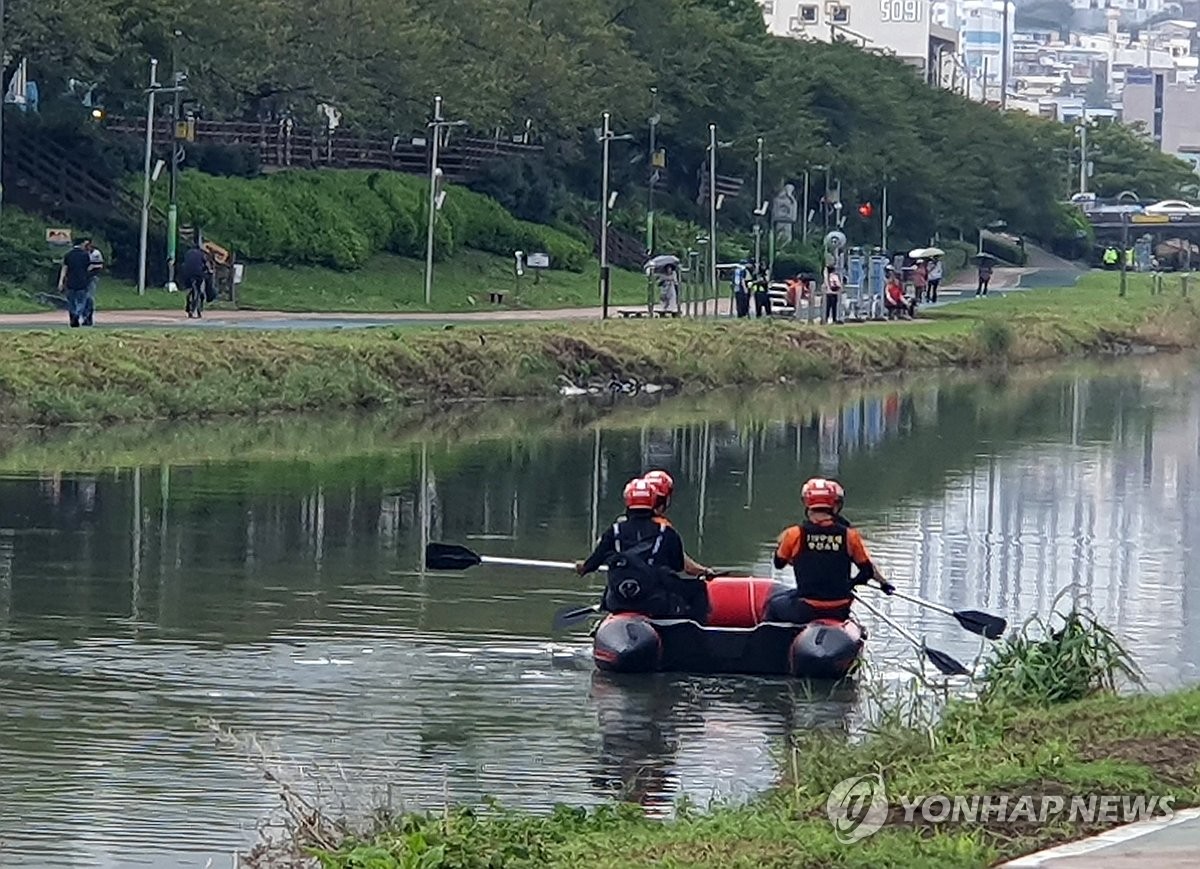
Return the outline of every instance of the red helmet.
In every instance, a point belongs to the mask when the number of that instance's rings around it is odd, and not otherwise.
[[[801,492],[803,503],[807,509],[825,509],[836,511],[840,509],[844,502],[845,493],[843,487],[835,481],[819,478],[809,479],[803,486]]]
[[[654,509],[657,505],[660,497],[656,488],[649,482],[642,478],[636,478],[627,483],[623,493],[624,502],[627,509]]]
[[[665,471],[661,470],[650,470],[643,478],[664,498],[669,498],[673,495],[674,483],[673,478]]]

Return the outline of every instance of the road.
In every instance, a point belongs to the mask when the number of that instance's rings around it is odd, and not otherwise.
[[[1177,812],[1171,820],[1145,821],[1117,828],[1097,836],[1043,851],[1002,864],[1001,869],[1088,869],[1099,866],[1109,869],[1181,869],[1200,865],[1200,808]]]
[[[600,307],[541,310],[494,310],[448,313],[297,313],[213,308],[201,319],[188,319],[182,309],[182,295],[179,310],[102,310],[103,295],[99,299],[101,308],[96,315],[96,328],[160,328],[286,330],[329,330],[389,326],[404,326],[511,322],[553,322],[600,320]],[[1031,248],[1030,264],[1021,268],[997,268],[991,283],[992,292],[998,294],[1007,290],[1072,285],[1082,272],[1072,264]],[[0,329],[68,328],[65,311],[50,310],[32,314],[0,314]],[[922,307],[937,307],[974,296],[974,284],[957,283],[943,288],[938,303]],[[719,301],[719,315],[729,317],[731,312],[730,299],[724,298]],[[618,310],[637,310],[637,305],[610,306],[610,316],[616,319]]]

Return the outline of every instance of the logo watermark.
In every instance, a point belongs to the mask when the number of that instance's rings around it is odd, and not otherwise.
[[[1038,794],[958,795],[934,794],[916,796],[900,795],[899,800],[900,816],[906,824],[929,824],[990,823],[1007,824],[1030,823],[1097,823],[1118,825],[1150,820],[1165,821],[1174,817],[1174,796],[1098,795],[1071,796]],[[826,810],[837,839],[845,845],[860,841],[881,829],[888,820],[889,805],[882,775],[875,773],[844,780],[833,788],[826,803]]]
[[[888,802],[882,777],[878,772],[844,780],[833,788],[827,800],[826,810],[834,829],[835,837],[843,844],[850,844],[871,835],[881,829],[888,817]]]

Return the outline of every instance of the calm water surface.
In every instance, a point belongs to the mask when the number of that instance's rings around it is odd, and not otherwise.
[[[1156,686],[1200,681],[1200,580],[1184,571],[1200,541],[1200,374],[1177,360],[981,379],[926,380],[805,394],[761,393],[610,407],[573,404],[461,410],[440,420],[351,419],[0,436],[0,866],[226,866],[279,807],[252,756],[329,804],[354,812],[374,804],[428,806],[489,796],[532,809],[623,796],[665,813],[674,799],[743,798],[775,780],[774,750],[793,728],[858,726],[864,712],[852,694],[814,699],[794,683],[765,679],[661,677],[616,681],[593,673],[584,633],[552,637],[548,623],[557,606],[592,601],[599,586],[564,573],[479,567],[465,574],[425,573],[419,556],[426,539],[455,539],[492,554],[574,560],[616,513],[624,480],[649,465],[668,467],[680,486],[672,516],[698,559],[768,573],[772,537],[797,518],[797,486],[812,473],[837,474],[849,488],[848,511],[896,583],[948,604],[989,608],[1018,623],[1070,587],[1127,640]],[[890,614],[952,654],[971,660],[979,642],[943,618],[888,599]],[[873,623],[873,669],[898,680],[914,660],[901,639]],[[218,741],[212,722],[239,734],[240,746]]]

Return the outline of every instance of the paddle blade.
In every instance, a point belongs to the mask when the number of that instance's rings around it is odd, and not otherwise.
[[[427,568],[433,570],[464,570],[482,563],[479,555],[466,547],[458,545],[434,542],[427,544],[425,552],[425,563]]]
[[[971,610],[955,611],[954,616],[961,626],[967,630],[991,640],[995,640],[1002,637],[1007,627],[1007,620],[985,612]]]
[[[555,631],[561,631],[601,613],[599,605],[592,605],[587,607],[569,607],[558,610],[554,616],[552,626]]]
[[[943,674],[949,676],[971,676],[970,672],[957,660],[945,653],[925,646],[923,652],[928,659]]]

